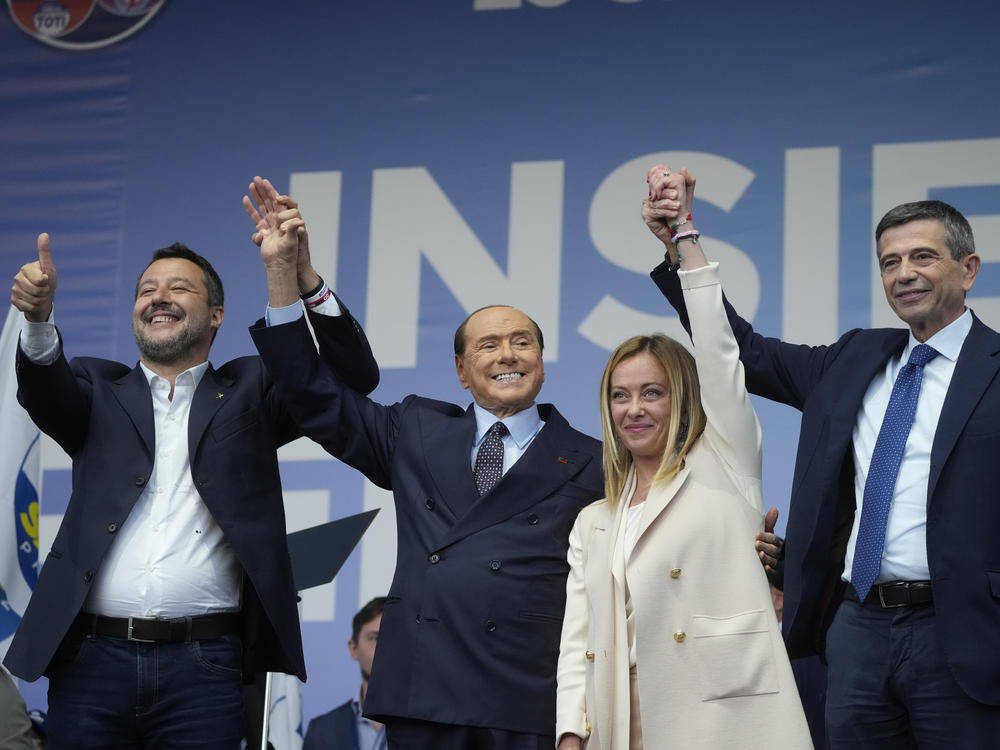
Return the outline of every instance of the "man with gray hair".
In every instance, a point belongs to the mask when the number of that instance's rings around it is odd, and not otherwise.
[[[829,665],[826,718],[832,748],[995,748],[1000,728],[1000,562],[996,552],[1000,529],[1000,504],[995,501],[1000,472],[1000,334],[983,324],[964,303],[981,267],[968,221],[952,206],[933,200],[903,204],[886,213],[876,229],[877,262],[888,304],[909,329],[852,329],[830,346],[797,346],[760,335],[727,304],[730,322],[740,346],[749,391],[803,411],[784,555],[784,616],[786,644],[793,657],[824,651]],[[665,263],[650,274],[687,324],[677,273]],[[655,209],[664,204],[653,185],[647,221],[659,236]]]

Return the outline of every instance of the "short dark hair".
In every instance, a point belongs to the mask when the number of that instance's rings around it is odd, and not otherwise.
[[[457,329],[454,338],[454,352],[456,356],[463,356],[466,344],[465,339],[465,332],[467,324],[471,318],[478,313],[484,310],[501,307],[508,307],[515,309],[507,305],[488,305],[477,309],[470,313]],[[541,329],[533,319],[526,315],[533,328],[539,344],[540,351],[544,351],[544,341]]]
[[[386,597],[375,597],[362,607],[354,616],[352,622],[352,635],[351,640],[357,644],[362,629],[365,625],[373,620],[383,612],[384,606],[386,601]]]
[[[163,259],[178,258],[190,261],[202,269],[207,295],[207,303],[211,306],[224,306],[224,291],[221,279],[209,261],[183,244],[176,242],[169,246],[155,250],[150,262],[143,271],[143,273],[155,262]],[[138,299],[139,287],[142,277],[141,273],[135,284],[135,298]]]
[[[953,260],[958,260],[976,252],[971,226],[963,214],[949,204],[936,200],[926,200],[901,204],[892,209],[883,216],[874,232],[877,246],[883,233],[890,228],[918,220],[935,220],[941,222],[945,230],[945,238]]]

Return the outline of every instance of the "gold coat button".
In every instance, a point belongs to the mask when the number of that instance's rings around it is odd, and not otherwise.
[[[595,657],[594,652],[590,650],[585,651],[585,657],[588,661],[593,662]]]
[[[683,571],[679,568],[675,568],[670,571],[670,577],[674,579],[676,579],[680,577],[682,572]]]
[[[686,635],[684,631],[678,631],[673,634],[674,640],[679,643],[685,642]]]
[[[588,735],[591,733],[591,726],[589,722],[585,720],[585,730]]]

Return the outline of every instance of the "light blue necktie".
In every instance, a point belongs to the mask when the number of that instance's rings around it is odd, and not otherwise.
[[[939,354],[936,350],[925,344],[920,344],[912,350],[908,361],[897,375],[873,452],[864,490],[861,520],[853,560],[851,579],[860,601],[864,601],[880,572],[887,520],[903,453],[914,418],[925,364]]]

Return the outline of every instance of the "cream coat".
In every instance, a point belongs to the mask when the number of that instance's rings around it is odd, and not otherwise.
[[[716,264],[680,275],[690,316],[707,427],[688,455],[685,467],[672,481],[652,487],[643,510],[638,540],[626,564],[620,545],[620,529],[636,478],[631,474],[620,502],[598,501],[582,510],[570,536],[567,602],[558,669],[557,738],[568,732],[587,737],[586,750],[628,750],[629,666],[625,614],[626,581],[636,615],[636,647],[640,711],[646,750],[677,748],[794,750],[813,747],[774,611],[766,578],[753,547],[754,534],[762,529],[761,448],[760,427],[745,388],[737,347],[724,313]]]

